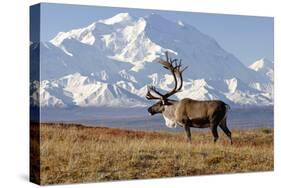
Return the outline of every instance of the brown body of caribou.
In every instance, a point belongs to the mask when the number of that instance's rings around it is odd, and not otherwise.
[[[178,64],[176,59],[173,60],[168,58],[168,54],[166,51],[166,60],[159,61],[160,64],[164,65],[164,68],[168,69],[172,74],[175,81],[175,85],[173,90],[165,94],[162,94],[155,89],[155,87],[148,87],[148,91],[146,97],[149,100],[155,99],[160,101],[148,108],[148,112],[152,115],[159,113],[163,115],[166,125],[171,128],[175,127],[179,125],[185,128],[188,140],[191,142],[191,134],[190,127],[199,128],[210,128],[214,138],[214,142],[217,142],[218,136],[217,127],[219,126],[229,138],[232,145],[231,133],[227,127],[227,113],[230,108],[227,104],[222,101],[218,100],[212,100],[204,101],[194,100],[189,98],[185,98],[179,101],[168,99],[168,97],[180,91],[182,87],[183,80],[182,79],[182,72],[187,68],[181,69],[181,60]],[[180,82],[180,84],[178,88],[178,78]]]

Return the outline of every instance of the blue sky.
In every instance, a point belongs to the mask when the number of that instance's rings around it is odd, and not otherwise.
[[[102,7],[55,4],[42,4],[41,11],[41,41],[47,41],[53,38],[58,32],[78,28],[84,27],[95,21],[111,17],[122,12],[127,12],[134,16],[144,16],[152,13],[156,13],[172,21],[176,22],[179,20],[194,26],[202,32],[215,38],[220,45],[226,50],[230,52],[240,59],[244,64],[248,65],[256,60],[264,57],[272,61],[274,57],[273,51],[274,35],[273,37],[274,23],[273,18],[269,17],[240,16],[217,14],[195,13],[187,12],[165,11],[152,10],[136,9],[120,8]]]

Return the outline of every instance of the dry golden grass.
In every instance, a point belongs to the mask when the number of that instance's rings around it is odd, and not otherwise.
[[[225,135],[220,131],[220,138],[215,145],[212,141],[212,137],[210,132],[192,131],[193,144],[187,144],[185,133],[148,132],[96,127],[85,127],[77,125],[40,124],[40,176],[37,172],[37,178],[40,184],[53,184],[83,182],[118,180],[182,176],[226,173],[261,171],[269,171],[273,170],[273,129],[237,130],[233,130],[233,138],[234,144],[230,145]],[[38,143],[33,143],[30,147],[37,147]]]

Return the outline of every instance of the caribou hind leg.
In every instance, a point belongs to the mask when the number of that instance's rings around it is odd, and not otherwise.
[[[232,146],[233,143],[232,139],[231,132],[227,127],[226,119],[219,125],[220,127],[230,140]]]

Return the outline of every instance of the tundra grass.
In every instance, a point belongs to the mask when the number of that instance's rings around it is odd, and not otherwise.
[[[96,127],[88,127],[80,125],[50,124],[40,124],[40,168],[40,173],[37,174],[41,184],[61,184],[83,182],[92,182],[135,179],[170,177],[202,175],[213,174],[248,172],[265,171],[272,171],[274,163],[273,158],[273,129],[262,129],[236,130],[232,131],[234,145],[230,145],[229,141],[223,132],[219,132],[220,138],[216,144],[213,143],[213,139],[211,133],[206,131],[198,131],[192,130],[192,144],[188,144],[184,131],[180,133],[137,131],[110,128]],[[39,147],[35,139],[30,147]],[[37,125],[31,125],[31,137],[33,128]]]

